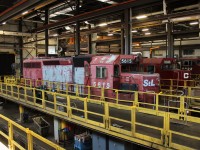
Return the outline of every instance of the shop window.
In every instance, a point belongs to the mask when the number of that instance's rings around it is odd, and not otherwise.
[[[183,55],[194,55],[195,54],[195,50],[193,49],[191,50],[183,50]]]
[[[106,78],[107,68],[105,67],[96,67],[96,78]]]

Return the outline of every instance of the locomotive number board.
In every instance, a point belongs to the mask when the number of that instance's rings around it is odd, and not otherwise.
[[[133,59],[127,58],[123,58],[120,60],[121,64],[132,64],[133,63]]]

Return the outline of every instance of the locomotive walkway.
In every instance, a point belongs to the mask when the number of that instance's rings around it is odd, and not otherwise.
[[[0,82],[0,96],[12,101],[23,105],[49,114],[77,124],[109,135],[157,149],[198,149],[200,144],[200,129],[199,131],[200,118],[187,115],[186,111],[189,110],[182,106],[182,102],[175,112],[169,112],[165,109],[158,109],[164,107],[156,105],[154,109],[151,109],[155,106],[138,105],[139,102],[135,100],[134,105],[130,106],[107,102],[83,97],[72,95],[63,94],[55,92],[41,90],[41,98],[36,98],[36,89],[34,88]],[[46,92],[48,96],[48,100],[44,98]],[[182,101],[184,97],[178,97]]]

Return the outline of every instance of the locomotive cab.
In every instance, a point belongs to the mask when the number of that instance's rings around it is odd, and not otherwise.
[[[127,94],[128,92],[133,93],[135,93],[131,91],[141,91],[146,92],[150,91],[157,92],[159,91],[159,75],[157,74],[151,74],[142,72],[138,72],[139,68],[139,63],[137,60],[137,56],[131,55],[108,55],[104,56],[94,56],[90,64],[90,85],[95,87],[109,89],[115,89],[122,90],[129,90],[124,94],[118,95],[123,99],[128,99]],[[100,94],[100,90],[96,89],[92,90],[93,94],[98,95]],[[107,90],[109,92],[106,92],[107,96],[113,96],[113,92],[111,92]],[[133,94],[130,97],[130,94],[129,95],[129,99],[133,99]],[[88,78],[84,78],[87,79],[88,81]]]
[[[161,79],[168,79],[185,80],[189,80],[191,75],[189,70],[180,70],[180,66],[176,59],[172,58],[143,58],[141,64],[141,70],[152,73],[159,73]]]

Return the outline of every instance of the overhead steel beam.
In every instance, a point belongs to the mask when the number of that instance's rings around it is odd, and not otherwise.
[[[134,0],[131,0],[117,4],[109,6],[89,12],[84,13],[68,18],[61,20],[57,22],[46,25],[42,27],[36,28],[38,29],[33,30],[33,32],[41,32],[45,30],[46,29],[53,29],[61,27],[65,25],[70,24],[76,23],[76,21],[83,21],[89,19],[91,19],[114,12],[122,11],[122,10],[126,9],[139,5],[141,5],[141,2]],[[153,2],[153,0],[149,0],[148,3]],[[143,2],[144,4],[144,1]]]
[[[33,9],[37,6],[48,0],[24,0],[22,1],[21,1],[16,4],[12,7],[6,10],[0,14],[0,23],[4,22],[22,13],[27,10]]]
[[[34,35],[30,33],[16,32],[8,31],[0,30],[0,35],[14,36],[19,36],[26,37],[30,37]]]

